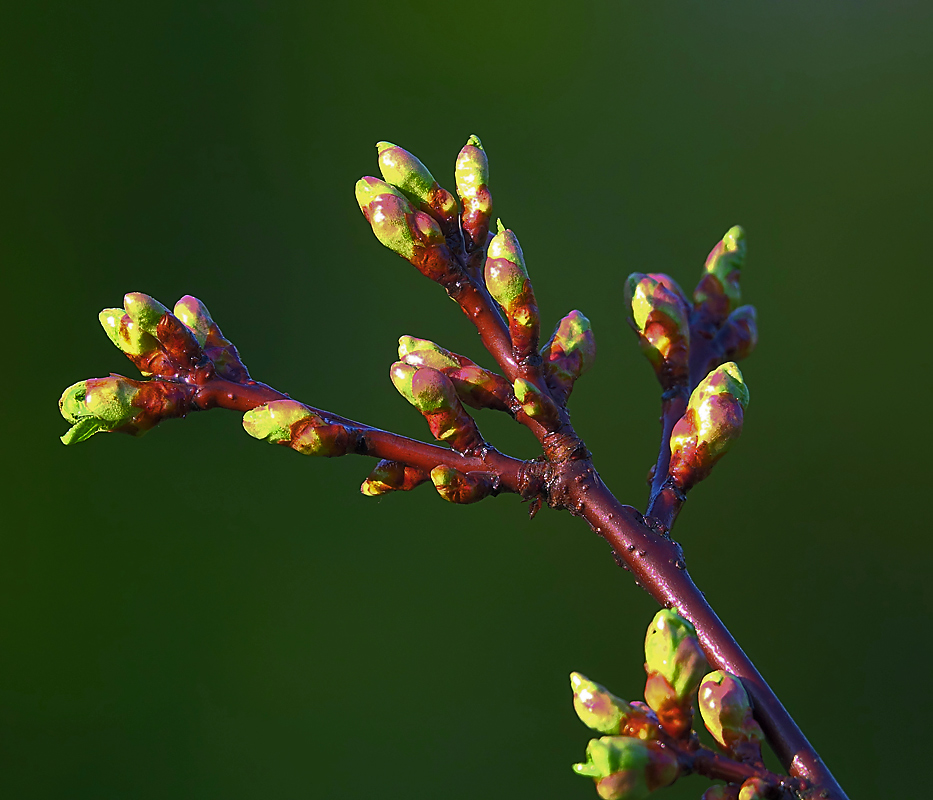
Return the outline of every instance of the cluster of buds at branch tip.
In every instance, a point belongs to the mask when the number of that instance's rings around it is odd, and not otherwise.
[[[486,286],[490,294],[506,314],[515,360],[521,362],[537,352],[540,326],[538,309],[520,245],[514,233],[497,220],[498,232],[489,243],[484,271]]]
[[[456,278],[457,270],[446,244],[445,236],[435,219],[426,213],[416,210],[406,196],[395,187],[373,177],[364,177],[356,183],[356,199],[366,219],[370,224],[376,237],[383,245],[411,263],[428,278],[437,282],[443,282]]]
[[[662,609],[656,615],[647,633],[645,645],[647,681],[645,691],[646,702],[656,713],[663,729],[673,738],[684,737],[691,730],[693,713],[693,699],[708,664],[701,648],[693,625],[674,611]]]
[[[488,185],[489,177],[489,169],[487,157],[479,137],[472,134],[458,156],[455,170],[456,188],[463,204],[462,227],[468,253],[482,248],[486,245],[492,211],[492,200]]]
[[[395,491],[410,491],[429,479],[428,475],[421,470],[396,461],[384,460],[379,461],[363,483],[360,488],[362,494],[368,496],[379,496]]]
[[[596,344],[589,320],[580,311],[574,310],[561,319],[551,337],[541,350],[547,385],[551,390],[556,401],[565,406],[577,378],[592,368],[596,355]]]
[[[690,309],[685,295],[673,279],[666,275],[634,273],[628,277],[625,285],[629,322],[638,335],[642,350],[654,368],[664,391],[687,385],[689,376],[690,328]]]
[[[243,416],[243,427],[250,436],[275,444],[286,446],[304,455],[334,457],[345,455],[352,449],[354,438],[345,426],[338,424],[329,424],[319,415],[296,401],[285,399],[270,402],[250,410]]]
[[[429,367],[415,367],[400,361],[392,365],[390,376],[393,384],[402,396],[412,404],[425,418],[433,435],[439,440],[446,442],[455,450],[462,452],[472,451],[484,444],[474,421],[462,406],[451,380],[439,370]]]
[[[754,719],[750,702],[744,687],[738,678],[724,671],[714,671],[703,678],[698,691],[698,706],[705,725],[719,745],[727,752],[744,761],[761,761],[761,744],[765,738],[760,726]]]
[[[475,472],[465,473],[449,466],[439,465],[431,471],[430,478],[440,496],[449,502],[457,504],[468,504],[477,502],[494,493],[498,485],[498,481],[495,475]]]
[[[746,254],[745,232],[741,226],[733,226],[713,248],[707,257],[704,267],[704,274],[694,292],[694,303],[696,308],[703,307],[708,315],[721,323],[739,304],[741,300],[740,280],[741,270],[744,265]]]
[[[729,362],[716,368],[698,385],[691,395],[684,415],[674,426],[670,440],[671,457],[669,477],[680,490],[686,491],[708,475],[714,465],[728,450],[741,433],[745,409],[748,403],[749,395],[740,370],[734,362]]]
[[[589,741],[586,752],[587,761],[573,765],[574,773],[595,779],[598,795],[605,800],[642,800],[656,790],[670,785],[681,775],[677,756],[659,743],[626,736],[605,736]]]
[[[441,187],[430,172],[418,158],[403,148],[388,142],[380,142],[376,145],[378,153],[378,163],[384,179],[387,183],[397,188],[423,211],[431,215],[441,226],[446,235],[451,236],[457,231],[459,208],[456,198],[448,191]]]
[[[406,364],[416,367],[430,367],[444,373],[452,382],[461,401],[477,409],[486,408],[510,412],[514,401],[514,396],[510,384],[501,376],[479,366],[466,357],[450,352],[431,341],[410,336],[401,336],[398,351],[400,360]]]

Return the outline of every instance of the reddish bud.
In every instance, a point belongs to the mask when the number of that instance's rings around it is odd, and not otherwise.
[[[499,480],[494,475],[474,472],[464,473],[450,467],[440,465],[431,470],[430,477],[439,495],[448,502],[460,504],[470,504],[483,499],[493,492]]]
[[[395,491],[409,491],[428,480],[428,476],[419,469],[405,465],[398,461],[380,460],[361,486],[361,493],[367,496],[378,496]]]
[[[706,314],[714,320],[720,321],[725,319],[741,302],[740,280],[741,270],[744,265],[746,254],[745,231],[739,226],[733,226],[714,247],[706,259],[703,276],[694,292],[694,304],[697,309],[703,308]]]
[[[688,380],[690,339],[689,308],[679,288],[668,276],[634,273],[627,279],[625,287],[629,310],[629,322],[638,335],[640,346],[654,368],[662,385],[666,389],[685,384]]]
[[[555,393],[555,398],[564,405],[572,390],[575,382],[582,374],[590,369],[595,360],[596,350],[595,340],[589,320],[579,311],[573,310],[561,320],[550,339],[541,351],[545,367],[548,384]]]
[[[492,200],[488,186],[489,174],[487,157],[478,136],[471,135],[467,143],[460,152],[456,164],[455,174],[457,191],[463,203],[462,224],[468,252],[485,247],[492,210]]]
[[[523,254],[517,238],[511,230],[505,229],[499,220],[499,233],[490,241],[485,264],[485,282],[490,294],[503,309],[507,317],[514,355],[519,362],[537,351],[540,325],[537,305],[525,265]]]

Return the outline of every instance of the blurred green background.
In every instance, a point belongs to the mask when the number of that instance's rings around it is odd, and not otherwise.
[[[355,179],[377,171],[374,142],[386,138],[415,152],[450,189],[457,151],[474,131],[487,145],[497,212],[520,236],[548,331],[572,307],[591,317],[600,349],[596,367],[578,386],[570,406],[603,476],[625,502],[644,505],[644,477],[657,449],[658,390],[621,310],[621,280],[631,271],[667,271],[692,286],[707,252],[731,224],[743,223],[750,237],[744,296],[760,310],[761,346],[743,367],[752,395],[742,442],[692,495],[676,528],[695,578],[852,796],[924,797],[919,778],[933,702],[926,688],[931,608],[929,526],[923,512],[930,477],[920,408],[929,392],[929,239],[933,5],[925,2],[804,2],[503,4],[182,2],[18,4],[0,18],[2,129],[0,239],[9,335],[3,413],[5,530],[0,571],[0,793],[9,798],[595,798],[592,786],[569,771],[590,737],[571,711],[567,673],[576,668],[633,700],[642,691],[642,637],[656,606],[613,562],[604,543],[568,514],[543,513],[529,524],[526,507],[508,495],[470,507],[447,506],[427,487],[373,501],[356,490],[371,465],[362,459],[314,460],[249,440],[235,414],[216,412],[166,424],[141,440],[106,435],[66,450],[55,401],[66,386],[86,377],[135,372],[99,329],[96,312],[142,290],[169,304],[188,292],[203,299],[257,378],[331,411],[423,438],[427,428],[386,379],[399,334],[427,337],[488,364],[467,321],[437,288],[375,242],[352,198]],[[537,454],[528,432],[484,412],[480,426],[501,449],[526,458]],[[698,798],[704,781],[689,777],[664,796]]]

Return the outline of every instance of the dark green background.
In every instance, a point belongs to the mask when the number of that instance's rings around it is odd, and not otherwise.
[[[657,448],[657,387],[622,316],[620,283],[630,271],[666,271],[691,286],[708,250],[732,223],[746,225],[750,244],[743,289],[760,311],[761,347],[743,367],[752,397],[742,441],[691,498],[676,528],[693,575],[853,797],[919,797],[928,754],[930,620],[928,427],[933,5],[926,2],[801,2],[442,4],[413,3],[19,3],[0,18],[1,183],[0,256],[4,278],[6,387],[2,402],[4,537],[0,576],[0,792],[7,798],[595,798],[592,787],[569,772],[589,737],[570,709],[567,673],[576,668],[634,699],[642,689],[641,641],[656,604],[614,565],[603,542],[566,514],[542,513],[532,524],[514,496],[463,508],[444,504],[429,488],[372,501],[356,491],[369,462],[312,460],[250,440],[235,414],[217,412],[167,424],[140,441],[106,435],[66,450],[55,400],[71,382],[132,368],[104,337],[95,314],[136,289],[169,303],[189,292],[203,299],[257,377],[318,406],[414,436],[428,436],[423,422],[386,379],[399,334],[425,336],[489,364],[462,314],[435,287],[375,242],[353,200],[354,180],[377,170],[373,143],[386,138],[415,151],[451,189],[454,158],[470,132],[480,134],[489,153],[497,212],[521,238],[547,329],[573,307],[591,317],[600,349],[596,367],[577,387],[571,409],[604,477],[625,502],[644,504],[644,476]],[[528,432],[484,412],[481,427],[502,450],[529,457],[537,453]],[[665,796],[696,799],[704,782],[690,777]]]

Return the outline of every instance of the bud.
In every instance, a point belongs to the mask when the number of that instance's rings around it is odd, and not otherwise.
[[[397,361],[391,368],[390,377],[398,392],[424,415],[434,436],[440,440],[449,443],[453,449],[463,452],[482,444],[482,439],[473,420],[464,410],[451,381],[442,373],[430,367],[416,367]]]
[[[65,445],[81,442],[100,432],[122,432],[140,436],[167,417],[183,416],[187,408],[185,389],[176,385],[159,381],[137,382],[115,374],[106,378],[86,380],[73,385],[64,392],[59,402],[60,413],[72,426],[61,439]]]
[[[740,277],[746,254],[745,231],[739,226],[733,226],[713,248],[706,259],[703,276],[694,292],[694,303],[697,308],[704,306],[709,314],[715,319],[722,320],[741,302]]]
[[[629,322],[638,334],[640,346],[654,368],[663,386],[667,389],[687,382],[689,370],[689,350],[690,342],[689,309],[679,289],[671,279],[663,275],[648,275],[634,273],[627,279],[625,288],[630,311]]]
[[[440,465],[431,470],[430,477],[439,495],[448,502],[459,504],[470,504],[483,499],[493,492],[498,482],[496,476],[479,472],[463,473],[451,467]]]
[[[591,681],[580,673],[574,672],[570,676],[571,686],[574,692],[573,701],[574,709],[581,721],[593,730],[608,734],[620,734],[623,722],[635,712],[630,704],[614,695],[598,683]]]
[[[742,784],[738,794],[738,800],[765,800],[773,795],[774,787],[768,782],[760,778],[754,777],[750,777]]]
[[[432,217],[414,209],[408,199],[391,186],[371,177],[365,177],[356,183],[356,197],[364,216],[370,224],[376,237],[382,244],[414,265],[426,276],[435,281],[449,280],[458,273],[446,244],[444,235]]]
[[[424,482],[428,480],[428,476],[420,470],[396,461],[380,460],[361,486],[361,493],[367,496],[378,496],[394,491],[409,491]]]
[[[380,142],[376,145],[378,153],[378,162],[385,181],[399,189],[417,202],[423,210],[429,213],[451,231],[455,229],[459,208],[456,200],[451,193],[439,186],[431,173],[417,157],[400,147],[388,142]]]
[[[586,752],[587,762],[573,765],[576,774],[594,778],[599,796],[605,800],[641,800],[657,789],[671,785],[679,775],[679,767],[676,755],[654,742],[647,742],[627,736],[606,736],[589,741]]]
[[[158,324],[165,314],[170,314],[169,309],[153,298],[145,294],[137,292],[131,292],[124,295],[124,308],[131,319],[142,330],[157,338],[157,328]]]
[[[744,305],[734,310],[723,325],[716,337],[718,348],[725,358],[731,361],[737,361],[746,358],[756,347],[758,340],[757,315],[755,307],[750,305]]]
[[[589,320],[579,311],[575,310],[564,317],[559,323],[550,339],[541,351],[549,384],[555,391],[559,402],[566,403],[575,382],[580,376],[590,369],[595,360],[596,350],[595,340]]]
[[[537,351],[539,332],[539,315],[531,283],[528,276],[522,251],[517,238],[512,231],[507,229],[498,221],[499,233],[490,241],[485,264],[485,283],[491,295],[506,313],[514,354],[518,361]]]
[[[764,738],[763,732],[753,716],[750,702],[742,682],[736,677],[724,671],[715,671],[705,676],[699,688],[698,699],[699,709],[705,725],[714,738],[723,748],[739,755],[749,754],[754,757],[760,756],[760,746]]]
[[[518,378],[513,385],[515,397],[521,405],[522,409],[527,416],[546,426],[556,426],[559,422],[559,411],[551,398],[538,390],[535,385],[524,379]]]
[[[468,252],[485,247],[492,210],[492,200],[488,185],[489,178],[488,161],[481,140],[472,134],[458,156],[455,170],[456,188],[463,205],[462,224]]]
[[[105,309],[99,313],[99,320],[109,339],[139,368],[143,375],[149,376],[155,371],[150,364],[153,358],[160,353],[158,342],[155,337],[141,329],[123,309]]]
[[[696,388],[691,395],[684,415],[673,427],[670,442],[671,453],[670,474],[681,489],[685,491],[707,476],[715,463],[725,454],[740,434],[749,397],[741,372],[735,362],[728,362],[713,370]]]
[[[405,363],[417,367],[429,367],[442,371],[460,368],[461,362],[453,354],[431,341],[410,336],[402,336],[399,340],[398,354],[400,359]]]
[[[239,383],[247,383],[250,379],[248,371],[240,358],[236,347],[224,337],[219,327],[213,320],[206,306],[196,297],[185,295],[175,305],[173,313],[192,333],[204,352],[213,364],[217,374],[221,377]]]
[[[349,431],[341,425],[327,424],[320,416],[301,404],[289,399],[283,399],[258,406],[244,414],[243,425],[247,433],[255,438],[289,447],[304,455],[331,457],[345,455],[350,445]]]
[[[646,702],[657,714],[662,726],[671,736],[678,737],[685,735],[691,728],[693,696],[708,665],[697,638],[693,625],[674,611],[663,609],[656,614],[647,634],[645,644],[647,680],[645,694]]]

